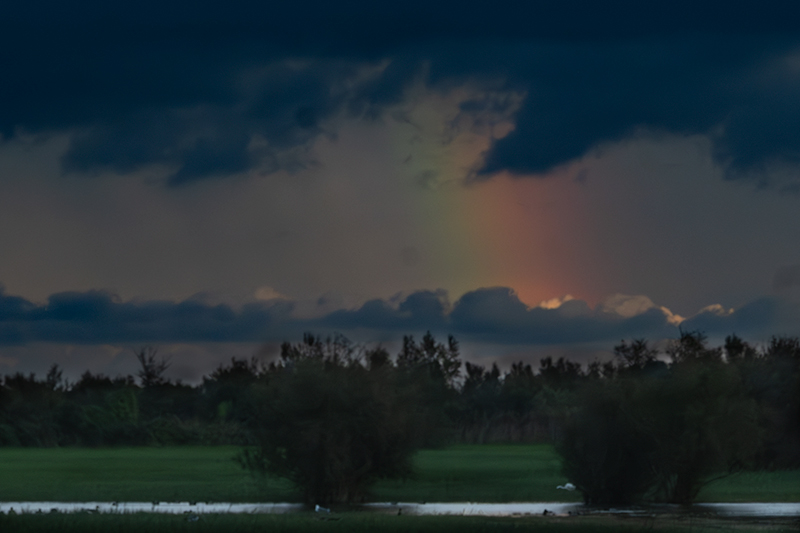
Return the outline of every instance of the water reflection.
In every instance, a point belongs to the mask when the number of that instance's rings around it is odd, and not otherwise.
[[[425,515],[521,516],[526,515],[549,515],[564,516],[594,514],[650,515],[655,514],[694,514],[727,517],[800,517],[800,503],[713,503],[697,504],[689,507],[674,505],[659,505],[619,508],[602,508],[588,507],[577,503],[543,502],[493,503],[410,503],[398,502],[394,503],[372,503],[364,505],[363,509],[394,514]],[[0,513],[35,513],[64,512],[134,513],[138,512],[176,514],[193,513],[197,514],[216,513],[287,513],[308,510],[305,505],[293,503],[264,503],[144,502],[1,502]]]
[[[11,511],[18,513],[81,512],[114,513],[134,513],[138,512],[174,514],[194,513],[198,514],[215,513],[278,513],[298,512],[306,508],[302,504],[288,503],[242,503],[170,502],[1,502],[0,507],[0,512],[7,513]]]
[[[559,515],[563,516],[593,514],[649,515],[654,514],[697,514],[730,517],[789,517],[800,516],[800,503],[720,503],[698,504],[689,507],[669,504],[618,508],[591,507],[576,503],[531,502],[507,503],[468,503],[381,503],[367,504],[365,507],[377,510],[418,515],[473,515],[496,516],[535,515]]]

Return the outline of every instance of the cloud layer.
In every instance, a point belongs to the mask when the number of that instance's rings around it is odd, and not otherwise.
[[[435,88],[470,82],[527,95],[516,118],[516,130],[490,147],[481,174],[485,179],[503,170],[519,175],[539,174],[642,131],[685,135],[702,134],[712,139],[715,158],[730,178],[752,178],[768,184],[767,170],[800,163],[800,7],[776,2],[743,3],[617,2],[576,1],[554,4],[505,2],[365,4],[294,3],[203,2],[187,10],[170,3],[143,2],[131,8],[86,2],[65,9],[59,3],[44,1],[14,7],[3,20],[0,52],[7,80],[0,89],[0,131],[6,138],[22,132],[70,131],[72,139],[61,165],[65,173],[90,173],[107,170],[124,174],[156,164],[171,186],[251,171],[265,174],[309,165],[308,149],[318,135],[335,135],[338,119],[373,119],[402,100],[407,89],[421,79]],[[483,114],[486,106],[479,102],[464,104],[464,113]],[[791,180],[778,184],[790,191],[799,186]]]
[[[0,344],[21,345],[37,342],[81,344],[123,343],[272,342],[295,338],[303,331],[324,332],[336,331],[364,340],[395,339],[401,335],[429,330],[439,333],[451,333],[466,341],[507,345],[542,345],[614,342],[624,338],[644,337],[659,339],[677,335],[679,326],[685,330],[697,330],[713,336],[734,333],[761,338],[772,334],[800,334],[797,324],[800,308],[781,300],[767,298],[756,301],[735,311],[712,305],[678,324],[673,314],[643,297],[624,297],[618,294],[593,310],[582,300],[570,299],[555,308],[525,306],[511,289],[499,287],[475,290],[464,295],[450,306],[443,291],[417,291],[398,301],[372,300],[355,309],[344,309],[328,312],[317,318],[298,318],[293,313],[296,303],[282,299],[247,304],[236,310],[226,305],[210,305],[199,300],[124,302],[109,292],[97,291],[52,294],[45,305],[36,305],[22,298],[0,294]]]

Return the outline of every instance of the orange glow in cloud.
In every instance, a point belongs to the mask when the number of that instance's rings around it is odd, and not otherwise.
[[[586,195],[581,183],[575,179],[577,169],[568,167],[554,172],[552,176],[517,178],[502,174],[483,181],[474,179],[475,170],[480,167],[483,155],[491,147],[491,139],[502,137],[513,129],[513,123],[500,118],[489,130],[463,125],[454,132],[442,128],[441,124],[452,124],[464,119],[458,115],[458,100],[463,94],[426,96],[411,114],[414,128],[399,126],[396,132],[396,157],[403,157],[405,178],[416,180],[421,190],[416,193],[418,210],[438,258],[431,266],[432,277],[455,298],[468,291],[483,287],[504,286],[514,289],[521,301],[531,306],[570,295],[595,305],[604,295],[595,288],[597,280],[592,271],[597,245],[584,209]]]
[[[580,209],[580,187],[570,180],[549,178],[534,178],[516,179],[505,176],[499,176],[492,180],[470,186],[465,195],[465,212],[470,213],[468,224],[478,246],[487,257],[485,285],[513,287],[522,302],[532,306],[570,294],[578,298],[595,301],[598,297],[588,284],[579,282],[586,265],[579,246],[584,239],[585,220]]]

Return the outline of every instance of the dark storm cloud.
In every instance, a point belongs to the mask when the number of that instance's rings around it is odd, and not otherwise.
[[[579,157],[601,144],[622,139],[640,129],[712,136],[715,156],[735,178],[776,161],[797,162],[800,151],[800,83],[797,72],[774,63],[799,47],[800,5],[781,2],[616,1],[604,2],[281,2],[195,2],[190,5],[149,1],[127,5],[105,2],[18,2],[6,9],[0,25],[0,58],[4,67],[4,82],[0,88],[0,130],[6,138],[18,131],[77,130],[62,163],[66,172],[89,172],[107,169],[123,173],[156,163],[175,169],[168,179],[172,185],[259,168],[263,173],[305,165],[301,151],[323,132],[322,123],[340,113],[370,117],[402,98],[404,88],[425,68],[433,86],[471,79],[488,80],[528,94],[511,135],[497,142],[487,155],[484,176],[499,170],[536,174]],[[389,58],[389,67],[367,80],[356,77],[359,68]],[[464,113],[482,114],[486,107],[474,102],[463,105]],[[253,147],[253,138],[263,139],[263,146]]]
[[[269,335],[272,327],[281,322],[291,309],[285,304],[249,304],[238,312],[225,305],[211,306],[198,301],[188,300],[179,303],[164,301],[122,302],[112,294],[102,291],[91,291],[83,293],[69,292],[51,295],[46,305],[38,306],[18,297],[0,294],[0,344],[18,344],[37,341],[91,344],[111,342],[142,341],[178,342],[259,341]]]
[[[507,345],[550,345],[601,342],[615,342],[621,339],[639,338],[660,339],[677,337],[681,331],[699,331],[711,336],[723,337],[735,333],[751,338],[763,339],[773,335],[800,335],[800,306],[779,298],[760,298],[734,311],[723,312],[722,308],[711,307],[677,325],[669,322],[670,317],[661,308],[653,307],[633,316],[622,316],[602,306],[592,309],[583,300],[570,300],[553,309],[537,307],[530,308],[520,301],[512,289],[496,287],[479,289],[467,293],[454,303],[450,312],[443,294],[423,290],[412,294],[395,306],[383,300],[373,300],[354,310],[340,310],[319,319],[295,324],[295,328],[349,331],[366,329],[382,332],[413,333],[428,330],[443,334],[451,333],[466,341]]]
[[[354,335],[367,331],[382,338],[429,330],[443,334],[452,333],[462,340],[507,345],[548,345],[614,341],[625,338],[665,338],[677,336],[678,331],[661,309],[655,307],[633,317],[624,317],[600,307],[593,310],[581,300],[567,301],[556,309],[527,308],[510,288],[482,288],[468,293],[449,307],[444,291],[417,291],[398,301],[371,300],[356,309],[335,311],[318,318],[304,319],[292,317],[293,302],[282,300],[247,304],[237,311],[226,305],[213,305],[191,299],[180,302],[160,301],[122,301],[114,295],[105,291],[69,292],[51,295],[46,305],[37,305],[21,298],[0,293],[0,345],[45,342],[88,344],[131,342],[261,342],[286,340],[306,331],[321,333],[337,331]],[[800,307],[777,299],[764,297],[727,315],[707,310],[683,322],[680,327],[686,331],[701,331],[709,335],[737,334],[763,337],[775,334],[799,334]]]
[[[304,331],[333,331],[350,332],[367,330],[383,334],[401,334],[429,330],[452,333],[470,340],[518,344],[546,344],[614,339],[622,337],[664,333],[667,328],[664,314],[658,310],[628,319],[601,315],[590,310],[583,301],[568,302],[558,309],[527,309],[509,288],[492,288],[470,292],[457,301],[449,313],[446,295],[441,291],[418,291],[394,303],[374,299],[353,310],[338,310],[316,319],[297,319],[290,316],[293,304],[283,300],[250,304],[237,311],[225,305],[210,305],[194,300],[175,302],[162,301],[124,302],[112,294],[102,291],[58,293],[50,296],[46,305],[38,306],[19,297],[0,294],[0,344],[21,344],[38,341],[89,344],[116,342],[229,342],[281,340]]]
[[[320,43],[341,48],[389,45],[441,37],[479,38],[507,36],[512,39],[535,36],[576,40],[601,40],[698,31],[740,32],[790,31],[797,28],[797,7],[784,1],[750,0],[735,2],[684,0],[654,0],[645,4],[636,0],[608,0],[602,3],[589,0],[564,0],[560,2],[530,2],[486,0],[445,0],[438,2],[411,0],[378,3],[355,0],[335,2],[311,1],[267,3],[250,0],[202,0],[190,3],[148,0],[125,3],[111,3],[94,0],[84,0],[67,4],[50,0],[32,0],[7,6],[3,18],[8,27],[35,27],[50,31],[66,28],[112,33],[147,30],[185,35],[207,34],[206,40],[237,34],[265,34],[265,40],[293,47],[319,48]]]
[[[516,130],[494,144],[481,171],[485,177],[503,169],[518,174],[543,174],[557,166],[573,161],[606,144],[643,134],[707,135],[711,139],[714,158],[724,168],[729,179],[754,176],[762,180],[770,164],[800,162],[800,78],[788,56],[800,49],[800,40],[775,37],[688,36],[675,39],[582,45],[554,45],[515,48],[511,80],[528,93],[516,119]]]
[[[342,330],[367,329],[391,331],[403,331],[408,332],[428,329],[437,330],[447,327],[446,316],[447,311],[446,296],[441,293],[430,291],[418,291],[408,296],[395,306],[383,300],[377,299],[369,301],[356,310],[344,310],[334,311],[316,322],[319,327]]]
[[[214,74],[212,66],[207,74],[225,77],[230,94],[210,94],[178,106],[159,104],[153,109],[133,108],[117,119],[103,119],[87,125],[72,141],[62,163],[66,171],[87,171],[107,169],[125,173],[147,164],[159,163],[178,167],[168,181],[174,186],[205,177],[222,176],[257,168],[268,174],[282,167],[289,170],[306,164],[301,155],[288,153],[292,148],[303,147],[321,133],[320,122],[339,111],[354,98],[352,94],[331,90],[333,85],[342,83],[358,74],[358,65],[340,61],[309,61],[299,65],[280,63],[242,66],[230,72],[228,67]],[[262,145],[253,146],[252,141],[261,138]],[[196,65],[198,70],[206,69],[204,65]]]
[[[764,297],[749,303],[729,314],[719,314],[712,311],[703,312],[683,322],[680,326],[686,331],[700,331],[710,335],[724,336],[732,333],[753,338],[764,339],[774,335],[800,335],[800,305],[783,299],[772,297]]]
[[[454,304],[453,310],[449,317],[451,328],[466,338],[483,341],[507,344],[552,344],[612,340],[622,338],[647,336],[660,337],[671,335],[675,328],[670,326],[664,313],[654,308],[634,317],[626,318],[599,310],[592,310],[582,301],[570,301],[555,309],[547,309],[539,307],[529,308],[518,299],[511,289],[499,287],[475,290],[466,294]]]

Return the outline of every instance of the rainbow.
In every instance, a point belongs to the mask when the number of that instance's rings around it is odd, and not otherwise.
[[[596,250],[598,240],[585,232],[590,225],[582,207],[586,194],[581,185],[569,176],[518,179],[508,175],[499,175],[490,180],[464,180],[474,173],[490,143],[489,136],[468,132],[459,134],[445,144],[433,136],[427,137],[422,132],[438,118],[434,112],[428,124],[415,127],[413,143],[409,143],[409,131],[405,136],[398,134],[394,157],[402,171],[402,178],[412,183],[415,190],[410,196],[411,207],[419,223],[419,236],[434,258],[427,265],[430,276],[455,299],[466,292],[481,287],[503,286],[513,288],[521,300],[529,306],[568,295],[585,300],[593,305],[605,295],[595,293],[592,279],[585,279],[587,257],[585,249]],[[575,175],[575,170],[567,168],[557,172]]]

